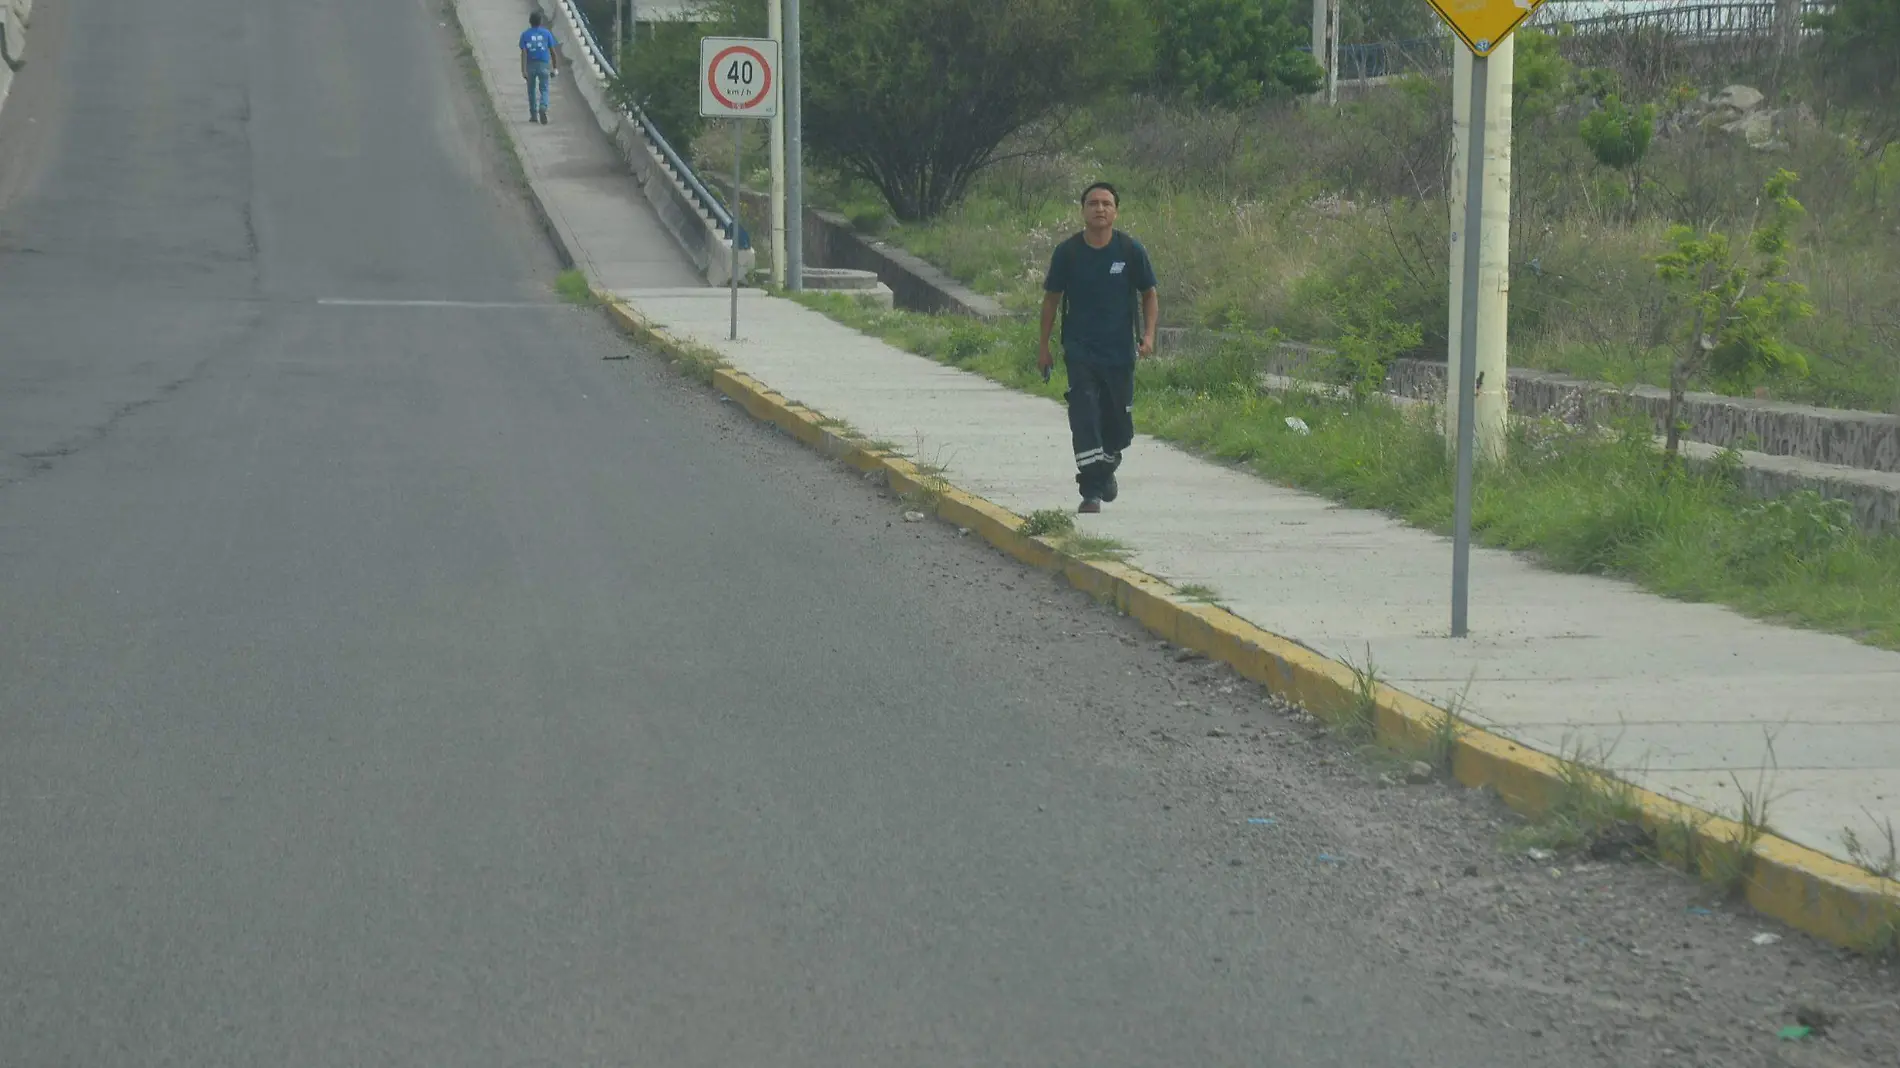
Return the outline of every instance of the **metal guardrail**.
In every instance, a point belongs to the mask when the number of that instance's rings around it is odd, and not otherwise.
[[[748,231],[738,223],[732,211],[704,185],[682,155],[674,149],[654,122],[636,105],[616,104],[628,118],[636,122],[661,155],[664,161],[680,179],[695,202],[739,249],[749,249],[751,245]],[[584,11],[568,0],[560,0],[583,37],[580,43],[595,66],[608,77],[618,80],[619,74],[611,59],[602,47]]]
[[[1529,20],[1530,25],[1540,27],[1567,25],[1580,34],[1627,31],[1637,29],[1658,29],[1694,40],[1769,36],[1779,28],[1780,6],[1772,0],[1711,0],[1707,2],[1658,4],[1642,7],[1577,0],[1544,4]],[[1800,16],[1831,12],[1835,6],[1834,0],[1802,0]],[[1803,25],[1796,31],[1804,35],[1817,32]]]
[[[1778,5],[1772,0],[1714,0],[1609,9],[1613,4],[1588,0],[1566,3],[1556,0],[1539,8],[1526,25],[1548,31],[1562,26],[1579,35],[1610,34],[1657,28],[1685,39],[1707,41],[1771,36],[1778,28]],[[1448,32],[1436,36],[1393,41],[1340,44],[1339,55],[1341,81],[1368,79],[1413,71],[1443,69],[1451,63]],[[1805,16],[1832,12],[1836,0],[1803,0],[1801,36],[1818,33],[1806,25]],[[1301,45],[1297,50],[1311,54],[1311,45]],[[1577,16],[1579,10],[1592,12]]]

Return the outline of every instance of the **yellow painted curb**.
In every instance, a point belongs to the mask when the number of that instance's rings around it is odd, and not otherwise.
[[[1227,664],[1249,680],[1323,718],[1337,718],[1363,706],[1362,676],[1351,666],[1320,655],[1296,641],[1266,631],[1219,607],[1191,602],[1165,582],[1118,562],[1080,558],[1064,551],[1057,542],[1020,533],[1023,517],[925,474],[906,459],[876,450],[839,431],[840,424],[771,390],[743,373],[718,366],[711,383],[757,419],[778,427],[806,445],[861,470],[883,470],[892,489],[906,494],[924,490],[940,519],[971,530],[1020,562],[1062,573],[1068,582],[1133,617],[1158,637]],[[1880,878],[1807,847],[1765,834],[1754,844],[1745,881],[1747,901],[1758,911],[1829,942],[1858,949],[1900,947],[1900,882]],[[1565,787],[1565,762],[1459,720],[1450,758],[1453,776],[1466,787],[1492,787],[1513,810],[1534,817],[1544,813]],[[1691,863],[1684,854],[1707,855],[1743,839],[1742,825],[1643,789],[1631,788],[1645,827],[1671,846],[1669,860],[1680,867]],[[1376,738],[1415,747],[1441,735],[1449,711],[1379,682],[1372,693]],[[675,337],[607,293],[599,293],[610,315],[625,331],[678,360],[717,364],[716,353]]]

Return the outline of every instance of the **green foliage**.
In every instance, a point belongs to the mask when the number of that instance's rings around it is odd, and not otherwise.
[[[930,219],[961,200],[975,176],[994,162],[1005,139],[1065,106],[1087,103],[1147,72],[1154,40],[1142,0],[806,0],[804,14],[805,141],[817,159],[876,186],[900,221]]]
[[[1687,226],[1676,226],[1668,233],[1672,250],[1655,258],[1658,274],[1668,287],[1687,328],[1683,347],[1672,369],[1667,449],[1672,458],[1678,449],[1680,399],[1689,381],[1708,371],[1732,386],[1745,386],[1767,375],[1806,374],[1806,359],[1783,339],[1785,330],[1794,322],[1813,313],[1803,285],[1786,280],[1792,228],[1804,213],[1791,191],[1797,176],[1781,169],[1763,186],[1761,201],[1766,210],[1765,220],[1759,215],[1743,255],[1737,256],[1726,233],[1701,234]]]
[[[1427,37],[1438,31],[1441,21],[1429,5],[1418,0],[1355,0],[1342,5],[1340,16],[1342,40],[1349,42],[1405,41]],[[1306,4],[1309,24],[1311,4]]]
[[[1523,28],[1515,34],[1512,99],[1514,121],[1524,121],[1547,115],[1555,109],[1573,75],[1573,65],[1561,54],[1556,36],[1531,28]]]
[[[1627,105],[1613,92],[1603,99],[1601,108],[1587,116],[1580,124],[1579,134],[1597,160],[1605,166],[1626,171],[1636,168],[1646,156],[1654,134],[1656,114],[1655,105],[1646,103],[1633,108]]]
[[[1837,551],[1853,539],[1856,531],[1852,506],[1844,500],[1825,498],[1813,490],[1803,490],[1787,496],[1764,501],[1744,508],[1741,513],[1744,523],[1737,527],[1733,541],[1725,548],[1733,559],[1755,566],[1791,558],[1814,558]]]
[[[1381,391],[1393,361],[1419,348],[1424,338],[1421,324],[1396,316],[1392,296],[1403,288],[1398,280],[1388,277],[1378,280],[1359,280],[1351,288],[1335,291],[1332,302],[1339,335],[1331,344],[1336,354],[1330,368],[1332,380],[1349,388],[1355,400],[1362,403]]]
[[[1265,356],[1280,341],[1276,332],[1259,333],[1239,327],[1217,335],[1212,343],[1165,360],[1145,361],[1138,366],[1138,380],[1148,387],[1195,396],[1250,395],[1258,390]]]
[[[1323,71],[1313,56],[1297,51],[1300,44],[1310,42],[1310,29],[1291,18],[1292,0],[1163,0],[1153,6],[1158,30],[1156,75],[1159,86],[1190,101],[1218,107],[1246,106],[1267,98],[1313,92],[1323,84]]]
[[[610,97],[620,106],[640,108],[678,152],[688,153],[706,123],[699,113],[698,79],[700,38],[721,32],[720,15],[709,5],[699,16],[707,21],[660,22],[651,26],[632,47],[623,52],[623,68],[608,89]],[[596,25],[597,31],[610,34],[610,30]]]
[[[1810,21],[1822,29],[1832,72],[1849,87],[1872,96],[1890,96],[1900,90],[1900,4],[1892,0],[1837,0],[1831,11],[1810,16]]]

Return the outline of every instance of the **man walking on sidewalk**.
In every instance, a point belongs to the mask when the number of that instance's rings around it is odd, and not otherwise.
[[[1084,191],[1081,199],[1084,229],[1055,248],[1045,281],[1038,364],[1046,376],[1053,363],[1049,339],[1059,310],[1062,318],[1061,339],[1070,386],[1066,396],[1082,501],[1079,512],[1095,513],[1118,496],[1115,473],[1134,434],[1132,412],[1135,360],[1154,351],[1158,311],[1157,281],[1149,257],[1140,243],[1114,226],[1120,205],[1117,191],[1107,182],[1097,182]],[[1136,299],[1140,300],[1141,339],[1136,343]]]
[[[548,123],[548,112],[550,81],[558,73],[556,57],[559,43],[550,29],[544,27],[544,15],[538,10],[530,14],[530,27],[521,34],[519,43],[523,77],[527,83],[530,108],[530,122]]]

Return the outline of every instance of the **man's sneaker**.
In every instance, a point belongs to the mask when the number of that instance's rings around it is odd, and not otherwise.
[[[1104,503],[1111,503],[1115,501],[1118,495],[1118,485],[1115,478],[1112,474],[1107,477],[1100,491],[1100,500]]]
[[[545,109],[540,112],[539,119],[540,123],[544,125],[548,124],[549,120],[548,117],[548,113]]]
[[[1094,498],[1084,498],[1077,512],[1084,514],[1095,514],[1102,512],[1102,500]]]

